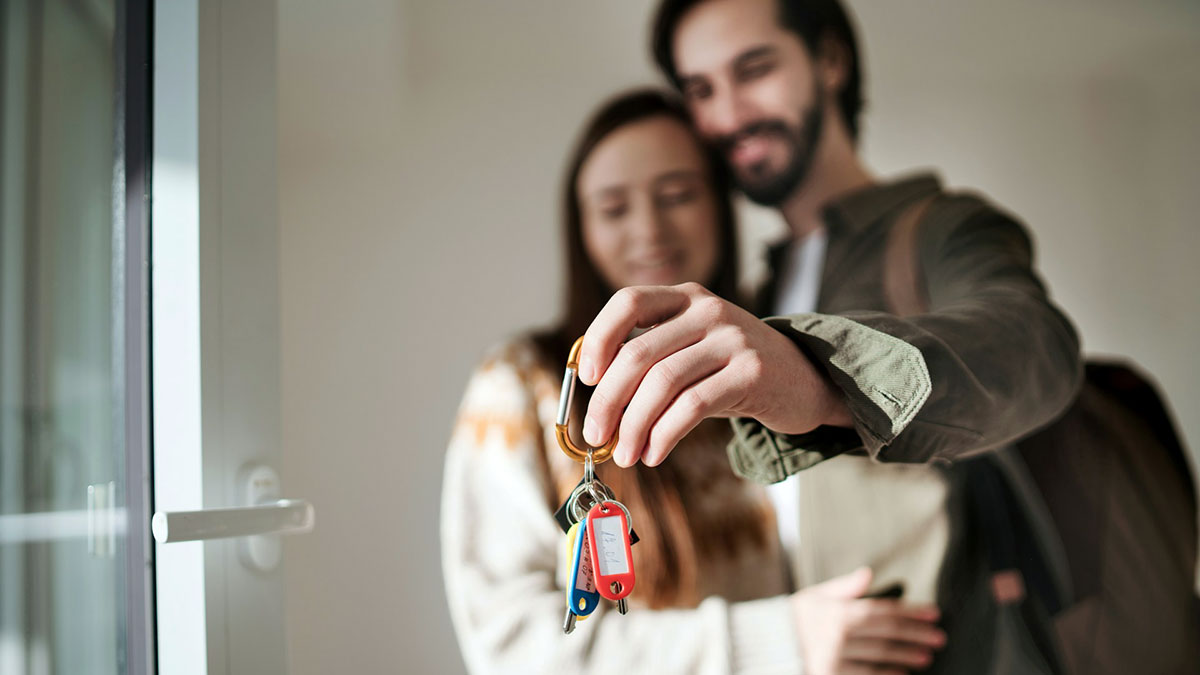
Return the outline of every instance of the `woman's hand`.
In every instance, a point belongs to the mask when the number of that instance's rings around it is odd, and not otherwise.
[[[822,424],[851,426],[851,420],[840,393],[790,339],[747,312],[692,282],[673,286],[628,287],[616,292],[586,331],[579,360],[581,381],[595,385],[582,432],[587,443],[599,447],[619,429],[619,440],[613,456],[617,464],[628,467],[640,460],[651,466],[661,463],[682,437],[707,417],[753,417],[772,430],[784,433],[804,433]],[[651,328],[634,339],[625,341],[635,328]]]
[[[935,606],[908,606],[895,599],[863,598],[873,575],[867,567],[804,589],[792,595],[792,607],[798,627],[801,649],[807,673],[814,675],[902,674],[929,667],[934,651],[945,646],[946,635],[936,624],[940,614]]]

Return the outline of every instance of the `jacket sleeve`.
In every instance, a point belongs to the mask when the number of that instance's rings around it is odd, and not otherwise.
[[[791,435],[774,432],[752,419],[733,419],[735,435],[729,446],[730,460],[738,474],[762,482],[775,482],[837,454],[861,448],[876,460],[896,462],[949,461],[1002,446],[1052,421],[1067,408],[1079,387],[1083,371],[1078,338],[1069,320],[1052,304],[1032,267],[1032,246],[1026,231],[1014,219],[992,208],[971,208],[973,198],[958,196],[932,213],[920,231],[919,260],[929,301],[929,312],[904,319],[879,310],[836,314],[804,314],[764,319],[789,337],[824,370],[842,392],[852,416],[853,430],[822,427],[808,434]],[[954,218],[956,210],[972,209],[970,217]]]
[[[693,609],[665,610],[633,609],[623,617],[605,602],[568,636],[562,630],[565,608],[566,540],[548,508],[549,482],[538,454],[543,452],[535,399],[515,368],[501,362],[487,366],[472,376],[446,456],[441,515],[441,539],[443,571],[451,615],[467,666],[472,673],[629,672],[680,673],[803,673],[794,623],[787,595],[734,604],[712,596]]]

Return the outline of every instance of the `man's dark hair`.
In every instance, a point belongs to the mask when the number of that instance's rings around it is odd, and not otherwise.
[[[852,138],[858,140],[859,118],[863,105],[860,59],[854,31],[848,13],[839,0],[776,0],[780,25],[797,34],[810,53],[815,58],[822,40],[832,38],[843,45],[848,62],[846,80],[836,99],[843,119]],[[685,13],[704,0],[662,0],[654,21],[652,35],[652,52],[658,66],[676,88],[681,86],[673,57],[674,34],[680,20]]]

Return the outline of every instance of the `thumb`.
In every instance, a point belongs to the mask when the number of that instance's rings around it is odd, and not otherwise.
[[[864,566],[859,568],[852,572],[829,580],[818,585],[817,587],[822,595],[829,597],[843,599],[852,599],[859,598],[867,592],[873,577],[872,569]]]

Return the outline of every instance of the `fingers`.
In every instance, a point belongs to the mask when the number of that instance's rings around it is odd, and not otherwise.
[[[842,648],[842,659],[885,667],[901,667],[905,669],[924,669],[932,663],[934,650],[943,648],[947,640],[945,633],[933,623],[941,615],[936,607],[927,605],[910,606],[893,599],[864,599],[853,601],[847,610],[846,640]]]
[[[619,422],[621,426],[620,446],[626,455],[640,453],[645,437],[644,432],[635,439],[624,436],[638,428],[625,424],[630,414],[626,409],[637,391],[644,411],[653,407],[654,397],[668,392],[672,398],[683,387],[711,372],[695,372],[699,355],[689,348],[704,337],[703,328],[683,321],[667,320],[621,346],[606,370],[590,399],[583,432],[585,441],[594,446],[600,446],[611,437]],[[653,412],[652,423],[671,399],[667,397]],[[624,466],[631,465],[620,461],[622,451],[618,450],[618,462]],[[680,382],[679,377],[690,378]],[[642,392],[648,385],[650,391]],[[585,338],[585,346],[590,338]]]
[[[631,465],[642,457],[651,429],[658,424],[663,413],[683,391],[714,373],[724,365],[705,343],[701,342],[673,352],[669,351],[659,360],[657,354],[649,358],[654,361],[636,386],[631,386],[623,395],[632,397],[619,419],[620,442],[614,454],[619,464]],[[626,348],[622,348],[597,390],[611,380],[623,380],[628,376],[623,370],[623,361]],[[653,329],[650,333],[669,328],[673,321]],[[650,337],[648,333],[641,337]]]
[[[908,669],[923,669],[929,666],[933,659],[932,648],[905,643],[873,638],[850,638],[842,646],[842,656],[844,660],[859,662],[881,666],[897,666]]]
[[[614,294],[589,327],[585,334],[579,360],[579,377],[586,384],[593,385],[597,383],[629,334],[634,328],[649,327],[662,322],[681,312],[689,304],[689,294],[700,288],[696,283],[669,287],[627,287]]]
[[[940,617],[940,610],[934,605],[910,605],[894,599],[862,599],[851,603],[848,612],[848,617],[853,621],[858,622],[883,618],[896,618],[929,623],[937,621]]]
[[[648,466],[656,466],[662,462],[683,437],[693,429],[705,418],[727,408],[728,403],[725,399],[729,396],[732,387],[724,382],[735,375],[728,369],[724,369],[699,381],[682,391],[670,404],[650,430],[643,460]]]
[[[942,648],[946,642],[946,634],[931,621],[915,620],[898,616],[884,616],[863,623],[855,628],[855,635],[865,638],[872,638],[888,640],[933,648]]]
[[[811,586],[813,591],[827,597],[842,599],[850,599],[859,598],[868,591],[873,575],[872,569],[866,567],[861,567],[852,572]]]
[[[902,668],[886,667],[881,667],[870,663],[854,662],[849,662],[841,665],[837,670],[838,675],[907,675],[907,670]]]

